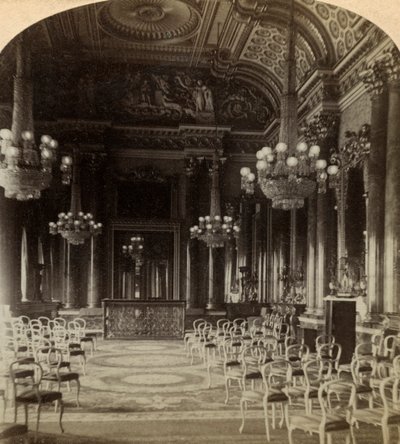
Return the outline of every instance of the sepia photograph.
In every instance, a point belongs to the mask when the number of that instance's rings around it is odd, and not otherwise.
[[[398,0],[378,4],[372,0],[151,0],[0,0],[0,84],[0,443],[51,444],[227,444],[400,444],[400,37]]]

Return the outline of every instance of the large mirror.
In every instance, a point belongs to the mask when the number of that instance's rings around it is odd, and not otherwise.
[[[111,236],[113,255],[110,269],[112,286],[111,291],[113,299],[124,299],[147,300],[151,299],[166,300],[179,300],[179,224],[167,223],[152,224],[136,222],[112,223]]]

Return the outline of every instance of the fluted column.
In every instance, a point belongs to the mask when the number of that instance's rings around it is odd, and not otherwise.
[[[102,222],[98,219],[98,215],[100,208],[100,201],[101,193],[98,192],[101,187],[100,175],[106,154],[100,153],[84,153],[82,163],[82,168],[85,173],[83,179],[83,193],[82,198],[85,208],[88,208],[93,215],[96,222]],[[89,250],[88,273],[87,296],[86,303],[89,308],[95,308],[100,306],[100,274],[101,262],[100,258],[102,249],[101,246],[103,235],[91,237],[88,243]]]
[[[380,65],[376,63],[363,75],[363,80],[371,97],[371,118],[370,151],[367,162],[367,181],[368,187],[367,192],[368,196],[367,215],[367,284],[368,306],[370,319],[383,311],[384,291],[384,252],[385,226],[384,222],[385,214],[385,185],[388,103],[388,98],[385,75]]]
[[[186,222],[184,228],[185,232],[189,233],[190,227],[198,223],[199,211],[199,190],[198,181],[200,172],[198,162],[195,158],[188,158],[186,162],[185,191],[185,206],[183,218]],[[199,289],[198,274],[199,252],[198,241],[188,239],[186,245],[186,283],[185,287],[186,301],[186,309],[195,308],[198,304],[198,293]]]
[[[323,298],[329,294],[329,267],[328,267],[330,256],[333,252],[333,248],[329,239],[332,234],[329,219],[334,217],[334,209],[329,197],[329,193],[318,193],[316,199],[316,205],[310,199],[310,204],[309,213],[315,211],[315,217],[310,213],[311,221],[315,227],[315,280],[314,289],[310,281],[307,285],[314,295],[313,304],[316,314],[322,315],[324,306]],[[337,145],[339,121],[338,114],[331,112],[323,112],[316,116],[307,129],[308,143],[316,143],[320,145],[322,159],[328,159],[331,148]],[[309,243],[314,240],[310,225],[308,234],[309,236],[308,253],[311,255],[308,260],[313,262],[312,252],[313,248]],[[309,273],[308,279],[313,274],[309,265],[308,269]]]
[[[317,212],[316,201],[316,196],[314,193],[308,200],[307,225],[307,278],[306,282],[307,288],[306,300],[307,306],[307,310],[310,314],[314,312],[316,300],[315,285],[316,273],[315,275],[316,267],[316,225],[317,221],[316,216]]]
[[[400,127],[399,123],[400,119],[400,56],[397,49],[393,49],[390,53],[390,57],[387,62],[386,66],[388,75],[389,101],[388,116],[387,139],[386,166],[385,205],[385,246],[384,269],[384,310],[391,313],[399,311],[400,301],[400,173]]]

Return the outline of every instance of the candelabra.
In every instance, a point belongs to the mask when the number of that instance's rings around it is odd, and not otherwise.
[[[95,222],[91,213],[85,213],[81,211],[80,181],[79,178],[79,164],[76,160],[73,170],[73,182],[71,188],[71,204],[70,211],[66,213],[62,212],[58,214],[58,221],[49,223],[49,232],[54,235],[59,234],[68,241],[69,244],[77,245],[82,244],[90,237],[96,236],[102,232],[102,224]],[[63,175],[63,181],[65,182],[70,174],[70,170],[73,162],[71,156],[64,156],[61,168]],[[75,161],[78,157],[76,153]]]
[[[198,217],[199,224],[195,225],[190,228],[190,234],[191,238],[195,238],[205,242],[208,247],[215,248],[219,248],[224,246],[226,242],[233,238],[238,236],[240,229],[239,225],[234,222],[232,216],[221,216],[220,205],[219,178],[219,158],[218,149],[216,148],[214,152],[211,170],[212,182],[210,204],[210,215]]]
[[[135,265],[141,266],[143,263],[144,244],[144,239],[141,235],[138,235],[131,237],[129,245],[122,245],[122,253],[125,258],[129,258],[137,264]]]

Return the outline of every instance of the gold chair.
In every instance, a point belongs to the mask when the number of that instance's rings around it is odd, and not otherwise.
[[[291,365],[287,360],[277,359],[279,360],[270,362],[264,365],[261,372],[262,378],[262,387],[258,390],[254,390],[254,386],[251,390],[243,390],[241,395],[240,406],[242,418],[242,422],[239,430],[241,434],[244,429],[246,412],[249,403],[259,403],[263,406],[267,440],[270,441],[269,418],[269,409],[271,406],[272,412],[272,426],[275,430],[276,410],[277,403],[281,408],[282,415],[281,416],[280,426],[281,428],[285,419],[287,423],[287,407],[289,399],[286,393],[282,390],[288,383],[288,378]]]
[[[330,390],[340,394],[343,390],[343,382],[337,380],[333,380],[321,384],[318,390],[318,399],[320,407],[320,413],[292,414],[288,414],[288,434],[289,444],[294,444],[293,433],[296,430],[301,430],[307,433],[319,435],[320,444],[332,443],[332,435],[338,433],[346,433],[346,444],[349,444],[352,440],[354,443],[354,436],[352,423],[351,404],[354,398],[355,390],[355,386],[351,383],[347,383],[350,387],[351,396],[349,401],[342,401],[342,405],[331,408],[326,401],[326,395]],[[345,393],[349,391],[347,387]]]
[[[66,382],[68,386],[68,390],[70,390],[70,382],[74,381],[77,387],[76,396],[76,404],[78,408],[80,405],[79,401],[80,387],[79,373],[73,371],[72,373],[68,362],[63,362],[63,357],[62,350],[54,348],[50,348],[46,347],[38,350],[37,355],[43,370],[42,381],[46,381],[50,385],[54,383],[58,384],[57,390],[61,392],[61,385]]]
[[[381,427],[382,430],[383,444],[389,444],[390,440],[390,426],[397,426],[398,432],[398,443],[400,440],[400,416],[399,387],[400,378],[396,376],[392,376],[384,379],[380,382],[379,392],[382,402],[382,407],[376,407],[361,409],[354,408],[353,413],[354,421]],[[389,398],[388,392],[392,393],[392,399]]]
[[[17,422],[17,412],[18,406],[22,404],[25,410],[25,425],[28,426],[28,406],[32,404],[37,406],[36,432],[38,432],[40,419],[41,408],[43,404],[57,402],[60,408],[59,419],[59,425],[62,433],[63,432],[62,419],[63,411],[62,394],[58,391],[49,391],[40,389],[43,374],[42,367],[36,362],[21,365],[20,361],[15,361],[10,366],[9,371],[14,390],[14,422]]]

